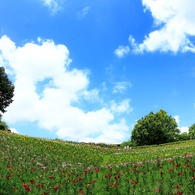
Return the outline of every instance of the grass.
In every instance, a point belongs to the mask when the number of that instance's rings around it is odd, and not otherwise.
[[[15,194],[21,195],[25,194],[44,195],[51,195],[55,194],[64,195],[79,195],[83,194],[94,195],[128,195],[134,194],[138,195],[149,194],[147,195],[160,194],[191,195],[195,194],[195,158],[194,153],[195,141],[191,140],[180,142],[155,146],[143,147],[139,147],[126,150],[121,148],[113,147],[109,148],[90,144],[82,144],[71,142],[65,142],[58,140],[51,140],[35,138],[2,131],[0,131],[0,195]]]

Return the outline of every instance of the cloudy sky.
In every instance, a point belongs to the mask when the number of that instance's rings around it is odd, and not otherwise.
[[[181,130],[186,131],[195,121],[195,11],[194,0],[90,0],[21,0],[17,1],[9,0],[0,0],[0,65],[5,67],[7,74],[15,86],[14,100],[3,117],[11,129],[25,135],[40,137],[53,138],[76,141],[95,142],[118,143],[129,139],[133,128],[137,120],[146,115],[151,111],[156,112],[160,109],[164,109],[169,115],[175,117]]]

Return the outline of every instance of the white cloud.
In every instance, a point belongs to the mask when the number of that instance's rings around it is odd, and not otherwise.
[[[43,0],[41,1],[45,4],[44,5],[48,7],[52,14],[54,14],[62,10],[62,7],[61,6],[62,0]]]
[[[180,131],[180,133],[184,133],[185,132],[189,133],[189,127],[179,127]]]
[[[130,48],[127,46],[123,46],[121,45],[114,51],[115,55],[116,55],[120,58],[124,57],[126,55],[130,52]]]
[[[187,132],[188,134],[189,131],[189,127],[182,126],[182,127],[179,126],[180,120],[180,116],[179,115],[175,115],[173,118],[175,119],[178,125],[179,130],[180,128],[180,133]]]
[[[82,19],[83,18],[88,14],[91,9],[89,6],[84,7],[81,11],[80,10],[77,14],[78,19]]]
[[[180,121],[180,119],[179,115],[175,115],[173,118],[174,118],[178,125],[179,125]]]
[[[122,101],[117,104],[114,100],[111,101],[111,105],[110,108],[112,112],[117,113],[124,113],[124,112],[128,113],[132,111],[132,107],[130,105],[130,99],[126,99]]]
[[[11,132],[18,134],[20,133],[14,128],[10,128]]]
[[[127,89],[127,88],[132,86],[133,85],[129,82],[123,81],[121,82],[115,82],[114,85],[112,92],[112,93],[116,94],[117,93],[124,93]]]
[[[195,5],[194,0],[141,0],[145,11],[150,11],[152,16],[154,20],[154,30],[147,35],[145,37],[142,43],[136,43],[135,39],[131,35],[129,39],[132,49],[132,51],[136,53],[161,51],[159,52],[171,52],[175,53],[180,52],[195,52],[195,46],[191,40],[191,37],[195,36]]]
[[[126,138],[129,129],[124,119],[117,118],[118,122],[115,121],[117,112],[125,112],[129,109],[130,110],[129,100],[125,100],[119,103],[113,103],[112,109],[108,107],[109,103],[104,103],[104,107],[101,106],[103,101],[99,96],[99,91],[96,89],[88,89],[90,81],[88,75],[89,71],[69,68],[71,61],[69,57],[69,52],[66,46],[61,44],[57,45],[51,40],[43,40],[39,38],[37,43],[27,43],[23,46],[19,47],[7,36],[0,37],[0,57],[2,60],[5,67],[9,69],[14,76],[15,93],[13,102],[8,108],[3,119],[12,124],[23,121],[26,123],[37,122],[39,127],[51,131],[55,131],[59,138],[75,141],[81,141],[89,139],[92,139],[97,142],[121,142]],[[85,108],[81,109],[79,105],[82,100],[93,102],[99,105],[99,109]]]

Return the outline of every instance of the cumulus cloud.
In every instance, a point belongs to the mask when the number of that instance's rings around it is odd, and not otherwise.
[[[45,4],[44,5],[48,7],[52,14],[54,14],[60,11],[61,9],[62,11],[62,5],[61,7],[62,0],[43,0],[41,1]]]
[[[114,52],[116,56],[118,56],[120,58],[124,57],[126,55],[130,52],[130,48],[128,46],[124,46],[120,45]]]
[[[180,133],[187,132],[188,134],[189,131],[189,127],[181,126],[179,125],[180,121],[180,116],[179,115],[175,115],[173,118],[175,119],[178,125],[179,130],[180,128]]]
[[[117,93],[124,93],[127,89],[127,88],[132,86],[133,85],[129,82],[123,81],[119,82],[115,82],[113,88],[112,93],[116,94]]]
[[[144,39],[141,43],[137,43],[135,39],[134,39],[132,35],[129,36],[129,40],[131,47],[131,51],[134,53],[153,52],[157,51],[164,52],[170,52],[174,53],[181,52],[195,52],[195,46],[192,39],[195,35],[195,5],[194,0],[142,0],[143,7],[145,12],[148,11],[150,12],[154,20],[153,30],[149,34],[145,35]],[[123,57],[129,50],[128,46],[124,47],[120,47],[115,51],[119,57]]]
[[[130,105],[130,99],[126,99],[118,103],[116,103],[113,99],[111,102],[111,107],[110,107],[112,112],[117,113],[128,113],[132,111],[132,107]]]
[[[77,13],[77,15],[78,19],[82,19],[88,14],[91,9],[91,7],[87,6],[85,7],[80,11]]]
[[[14,128],[10,128],[11,132],[18,134],[20,133]]]
[[[31,42],[19,47],[7,36],[0,37],[0,58],[3,64],[12,76],[14,81],[15,89],[14,101],[8,108],[4,116],[4,119],[11,124],[17,124],[17,122],[22,122],[29,123],[36,122],[40,128],[55,132],[58,137],[68,140],[77,141],[92,140],[98,142],[102,141],[115,143],[116,142],[122,142],[127,135],[129,129],[124,119],[119,117],[116,122],[116,117],[114,113],[131,111],[131,107],[128,99],[118,103],[116,102],[112,102],[112,108],[109,108],[110,103],[104,103],[104,106],[101,106],[103,100],[99,97],[99,93],[98,89],[89,89],[89,71],[86,70],[70,69],[71,60],[69,56],[69,52],[66,46],[61,44],[56,45],[52,40],[45,40],[38,38],[37,42]],[[80,103],[84,101],[91,102],[99,104],[98,109],[88,109],[87,107],[81,108]]]

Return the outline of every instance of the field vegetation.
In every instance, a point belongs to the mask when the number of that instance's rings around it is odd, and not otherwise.
[[[121,147],[101,145],[67,142],[59,140],[52,140],[29,137],[16,134],[5,131],[0,131],[0,195],[24,195],[28,194],[39,195],[131,195],[151,195],[156,194],[173,195],[195,195],[195,158],[194,154],[195,140],[190,140],[150,146],[134,147],[127,149]]]

